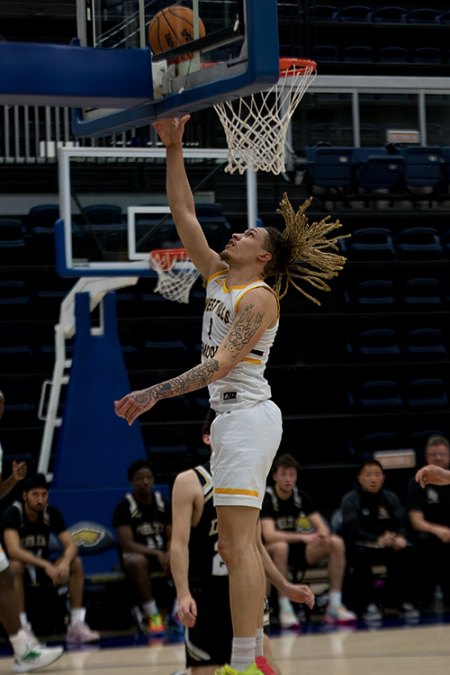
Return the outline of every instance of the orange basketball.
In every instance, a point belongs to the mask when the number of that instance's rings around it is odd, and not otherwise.
[[[194,40],[194,15],[192,9],[182,6],[174,5],[163,9],[155,14],[151,20],[148,27],[148,36],[151,48],[154,54],[159,54],[166,51],[188,43]],[[199,37],[204,37],[206,31],[202,21],[199,17]],[[183,60],[192,58],[192,55],[186,54],[181,56]]]

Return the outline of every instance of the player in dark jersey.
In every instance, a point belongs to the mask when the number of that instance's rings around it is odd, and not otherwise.
[[[191,668],[192,675],[214,675],[216,668],[229,661],[232,641],[232,628],[229,597],[228,571],[218,551],[217,513],[212,500],[213,486],[209,462],[180,474],[175,480],[172,496],[173,528],[170,552],[171,568],[177,591],[179,617],[187,629],[185,634],[186,648],[186,665]],[[278,586],[295,601],[313,605],[314,596],[308,587],[291,584],[279,574],[267,555],[263,552],[264,561],[272,571],[271,581]],[[208,447],[210,443],[209,428],[214,415],[210,410],[203,425],[203,441]],[[278,672],[271,659],[269,645],[266,639],[264,646],[264,653],[274,672]],[[263,634],[261,630],[259,647],[262,651]]]
[[[151,576],[155,574],[168,576],[169,568],[168,542],[170,538],[170,510],[159,491],[153,489],[154,479],[150,464],[145,460],[137,460],[129,466],[127,474],[133,491],[129,493],[117,504],[113,516],[113,525],[117,532],[122,558],[123,566],[136,592],[144,613],[149,622],[149,632],[155,635],[165,632],[161,615],[152,594]]]

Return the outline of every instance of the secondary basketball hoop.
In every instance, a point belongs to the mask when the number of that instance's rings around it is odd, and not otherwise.
[[[190,291],[197,278],[199,277],[199,273],[188,256],[187,250],[183,248],[172,248],[170,249],[158,249],[152,250],[149,254],[150,264],[153,270],[157,273],[158,281],[154,290],[159,293],[165,298],[172,301],[184,303],[188,303]]]
[[[307,59],[293,58],[280,58],[280,79],[278,83],[267,90],[233,100],[229,100],[214,106],[225,132],[228,149],[228,164],[225,170],[230,173],[237,171],[241,174],[246,170],[271,172],[277,175],[285,170],[285,158],[286,136],[290,121],[294,112],[317,73],[317,66],[315,62]]]

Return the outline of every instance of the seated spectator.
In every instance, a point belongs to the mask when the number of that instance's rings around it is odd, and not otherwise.
[[[9,563],[0,544],[0,622],[7,633],[10,644],[14,654],[14,671],[19,672],[30,672],[45,668],[53,663],[63,655],[63,647],[44,648],[36,641],[32,640],[27,632],[21,627],[18,604]],[[0,475],[0,494],[2,498],[11,491],[18,481],[24,480],[27,466],[13,461],[13,480],[2,482],[2,476]],[[4,413],[5,401],[4,394],[0,390],[0,421]],[[2,453],[0,445],[0,474],[2,470],[1,465]]]
[[[427,483],[422,489],[415,479],[411,478],[408,487],[408,492],[406,504],[410,523],[412,530],[411,536],[417,548],[421,574],[422,601],[426,606],[432,602],[435,588],[439,583],[443,593],[444,604],[450,605],[450,578],[448,573],[450,562],[450,484],[435,485]],[[428,439],[425,449],[425,457],[426,463],[445,471],[450,468],[450,447],[449,442],[444,436],[434,435]]]
[[[387,591],[390,587],[391,598],[405,619],[412,621],[419,618],[419,613],[414,604],[416,598],[417,576],[415,560],[415,550],[406,537],[406,526],[403,507],[397,495],[383,488],[385,477],[383,467],[378,461],[370,460],[361,465],[358,475],[359,487],[346,494],[341,502],[342,522],[342,531],[346,544],[349,565],[351,569],[351,585],[355,601],[355,608],[366,621],[381,621],[382,614],[378,604],[372,567],[376,565],[387,566]]]
[[[330,583],[329,603],[326,610],[325,621],[332,623],[344,623],[356,621],[356,615],[345,608],[342,601],[342,587],[346,563],[344,542],[340,536],[331,533],[330,529],[308,495],[297,487],[298,465],[294,457],[288,454],[284,454],[275,459],[272,472],[274,486],[267,488],[261,512],[261,524],[263,539],[268,552],[282,575],[287,577],[290,567],[297,571],[302,571],[327,559]],[[285,628],[298,628],[298,621],[290,601],[278,591],[280,627]]]
[[[48,504],[49,487],[44,474],[36,474],[25,482],[22,499],[13,503],[3,514],[1,525],[4,544],[9,558],[14,581],[14,587],[18,599],[21,625],[35,641],[33,630],[25,611],[25,597],[26,589],[25,578],[33,577],[46,583],[50,580],[53,586],[68,586],[71,605],[71,618],[66,637],[67,643],[86,643],[99,640],[99,633],[91,630],[85,621],[86,610],[82,605],[84,586],[84,576],[82,562],[78,555],[78,549],[66,527],[63,516],[57,508]],[[52,532],[59,538],[63,551],[55,561],[50,559],[49,540]]]
[[[171,518],[170,511],[159,491],[153,489],[154,478],[151,466],[146,460],[137,460],[129,466],[127,475],[133,491],[125,496],[116,506],[113,517],[113,525],[116,529],[124,568],[134,588],[150,632],[156,635],[164,632],[164,624],[152,592],[152,577],[159,576],[169,577],[169,545],[171,530]]]

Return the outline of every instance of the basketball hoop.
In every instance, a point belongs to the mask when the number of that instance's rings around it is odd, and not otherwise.
[[[149,253],[150,264],[153,270],[157,273],[158,281],[154,291],[159,293],[165,298],[172,301],[183,303],[188,303],[190,291],[194,283],[199,276],[199,272],[195,267],[189,257],[186,249],[182,248],[173,248],[169,249],[158,249],[154,250]]]
[[[261,170],[278,174],[285,171],[286,136],[291,118],[300,101],[317,74],[317,66],[315,62],[307,59],[293,58],[280,58],[280,81],[270,89],[233,100],[225,101],[214,106],[225,132],[228,149],[228,164],[225,171],[231,173],[237,171],[241,174],[248,169],[255,171]]]

